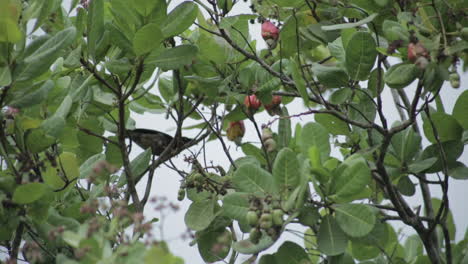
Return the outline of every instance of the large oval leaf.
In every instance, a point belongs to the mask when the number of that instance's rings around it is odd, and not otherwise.
[[[223,260],[228,254],[230,250],[230,246],[231,246],[230,242],[227,244],[222,244],[218,242],[220,238],[225,239],[231,239],[231,233],[227,229],[223,228],[222,229],[212,230],[208,232],[199,232],[200,236],[197,243],[199,252],[204,261],[208,263],[212,263]]]
[[[434,135],[434,129],[437,131],[438,139],[442,142],[453,140],[460,140],[462,136],[463,129],[454,117],[450,115],[440,112],[435,113],[431,114],[430,118],[424,118],[423,129],[426,136],[428,140],[432,143],[438,143]],[[468,116],[468,111],[464,114]]]
[[[170,49],[167,49],[158,56],[153,60],[151,62],[164,71],[178,69],[186,65],[190,65],[197,54],[198,50],[197,46],[189,45],[181,45]]]
[[[264,250],[270,247],[275,241],[263,231],[262,232],[262,236],[260,240],[257,244],[252,243],[249,239],[239,241],[233,244],[233,249],[242,254],[254,254]]]
[[[282,244],[278,250],[274,255],[277,263],[300,264],[309,263],[309,256],[303,247],[300,246],[290,241],[287,241]]]
[[[239,167],[237,171],[235,171],[232,181],[234,185],[239,191],[244,192],[266,194],[272,194],[276,193],[276,191],[272,175],[267,171],[253,164],[246,163]]]
[[[185,1],[179,5],[173,10],[169,13],[165,21],[162,26],[162,31],[165,38],[177,35],[181,33],[191,26],[197,16],[198,12],[198,6],[194,3],[190,1]]]
[[[345,251],[348,241],[345,234],[341,229],[334,218],[330,215],[326,215],[322,220],[319,229],[317,238],[317,242],[318,250],[328,256],[333,256],[341,254]]]
[[[346,53],[345,66],[348,73],[351,79],[356,80],[366,80],[370,73],[373,67],[377,55],[376,46],[375,42],[371,34],[363,31],[358,31],[353,34],[346,47]]]
[[[463,128],[464,130],[468,130],[468,90],[465,90],[458,98],[453,109],[453,116]]]
[[[415,79],[417,74],[417,67],[413,64],[409,64],[402,63],[391,66],[385,74],[384,79],[385,77],[385,82],[390,88],[400,89],[405,87],[412,83]]]
[[[231,193],[227,195],[223,198],[223,207],[222,207],[224,215],[232,219],[235,219],[239,221],[242,221],[246,219],[246,215],[249,209],[249,202],[248,198],[249,194],[245,193],[235,192],[236,193]]]
[[[15,189],[15,191],[12,199],[14,203],[21,204],[28,204],[33,202],[39,199],[45,194],[47,190],[47,186],[46,185],[42,183],[35,182],[33,183],[29,183],[21,185]]]
[[[373,210],[369,206],[360,204],[346,204],[335,207],[336,215],[336,219],[338,224],[344,232],[348,235],[352,237],[362,237],[370,233],[373,229],[376,221],[376,217]]]
[[[287,148],[283,148],[278,154],[275,160],[273,167],[273,175],[276,185],[278,189],[281,193],[286,193],[286,197],[299,183],[300,175],[300,169],[299,162],[296,157],[296,155],[291,149]]]
[[[55,35],[49,39],[40,46],[30,55],[22,62],[18,66],[15,70],[15,81],[24,81],[29,80],[40,75],[48,70],[51,65],[57,58],[61,56],[61,52],[64,48],[69,46],[73,41],[75,37],[76,33],[76,29],[73,27],[69,27],[59,32]]]
[[[160,44],[163,39],[163,34],[159,26],[153,23],[151,23],[146,25],[137,31],[133,39],[133,48],[137,56],[148,53],[154,49],[158,48]]]
[[[365,187],[371,180],[370,170],[367,164],[363,158],[356,156],[352,156],[346,160],[333,172],[334,176],[332,184],[335,192],[334,197],[345,199],[351,197],[356,194],[362,191]]]
[[[209,226],[209,225],[215,217],[214,209],[216,204],[211,200],[205,200],[203,201],[193,202],[190,206],[188,210],[185,215],[185,222],[188,227],[193,230],[199,231],[204,229]]]
[[[324,161],[329,158],[330,152],[329,135],[326,129],[321,125],[317,123],[308,123],[303,127],[301,132],[301,136],[299,140],[301,150],[304,154],[308,154],[309,148],[313,146],[316,146],[320,152],[321,160]]]

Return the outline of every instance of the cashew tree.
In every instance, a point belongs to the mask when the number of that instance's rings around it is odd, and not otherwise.
[[[248,0],[196,0],[190,1],[126,0],[0,0],[0,217],[0,258],[7,263],[185,263],[152,228],[162,224],[148,217],[148,209],[177,210],[175,202],[152,198],[158,170],[164,164],[180,177],[179,200],[190,204],[184,218],[193,249],[205,262],[281,264],[286,263],[468,263],[468,232],[456,228],[449,195],[455,181],[468,179],[468,169],[462,156],[468,137],[468,92],[460,79],[468,68],[468,10],[464,0]],[[171,136],[162,132],[164,125],[154,124],[155,130],[141,129],[134,120],[135,113],[165,117],[174,129]],[[217,156],[205,150],[207,144],[218,146]],[[441,100],[448,93],[456,94],[455,101]],[[176,166],[172,161],[183,157],[185,167]],[[393,223],[406,227],[411,233],[401,233]],[[137,145],[144,149],[137,155],[130,155]],[[288,234],[298,237],[293,241],[283,239]],[[216,163],[221,155],[227,162]],[[248,133],[256,140],[245,140]],[[260,27],[261,36],[254,33]]]

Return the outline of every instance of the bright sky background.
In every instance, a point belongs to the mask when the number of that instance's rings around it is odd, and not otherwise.
[[[180,237],[181,233],[185,231],[184,216],[191,202],[186,199],[180,203],[181,209],[178,213],[166,216],[164,223],[164,239],[168,242],[173,253],[184,258],[187,264],[193,264],[204,263],[199,254],[196,246],[190,247],[187,240],[183,241]],[[468,224],[468,212],[466,205],[466,191],[468,187],[468,181],[451,180],[449,190],[450,206],[458,229],[457,240],[463,237]],[[162,166],[155,172],[152,195],[168,197],[172,201],[177,202],[177,191],[179,187],[180,176],[166,167]],[[176,125],[170,120],[166,120],[163,115],[144,114],[146,115],[133,115],[137,128],[148,128],[163,131],[174,135]],[[465,88],[454,89],[446,82],[441,95],[447,112],[451,113],[452,109],[459,94],[468,87],[468,74],[461,76],[461,85]],[[224,153],[220,144],[216,141],[206,145],[208,163],[212,161],[215,165],[220,165],[227,169],[229,166],[229,162]],[[382,97],[384,101],[384,112],[387,116],[390,124],[399,119],[390,93],[387,88]],[[250,35],[257,40],[257,49],[267,47],[260,35],[260,24],[250,25]],[[246,134],[243,141],[259,142],[252,124],[246,120]],[[231,12],[230,15],[250,13],[249,4],[240,1]],[[301,101],[297,100],[288,105],[290,115],[304,112]],[[264,112],[255,115],[256,120],[262,125],[274,119]],[[244,156],[240,149],[236,148],[235,144],[228,142],[230,152],[234,159]],[[187,164],[183,162],[184,152],[172,160],[180,168],[188,170]],[[297,122],[304,124],[313,120],[313,115],[292,119],[293,126]],[[281,240],[292,240],[302,245],[304,241],[290,234],[282,234]],[[160,216],[148,206],[146,210],[147,219]],[[412,206],[418,206],[422,201],[418,198],[407,198]],[[140,193],[144,193],[145,178],[137,186]],[[465,150],[460,160],[466,164],[468,160],[468,151]],[[274,252],[283,242],[278,242],[266,252]],[[184,136],[195,136],[197,131],[183,131]],[[437,188],[431,188],[432,193],[440,197],[441,191]],[[172,8],[182,2],[181,0],[173,0],[170,6]],[[412,95],[415,87],[407,88],[408,96]],[[291,224],[290,229],[300,230],[301,226]],[[140,153],[141,149],[134,148],[133,157]],[[331,154],[338,157],[340,153],[335,149]],[[404,232],[413,233],[411,228],[405,227]],[[417,186],[418,191],[414,197],[420,197],[419,187]],[[403,227],[403,225],[392,222],[396,227]],[[273,127],[273,131],[277,132],[277,122]],[[241,255],[240,259],[247,258]],[[425,140],[424,144],[429,143]]]

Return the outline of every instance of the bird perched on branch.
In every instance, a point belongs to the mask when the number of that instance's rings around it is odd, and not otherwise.
[[[135,129],[133,130],[127,130],[127,134],[129,138],[139,146],[144,149],[152,148],[152,155],[160,155],[166,148],[170,143],[172,141],[173,137],[165,133],[159,131],[147,129]],[[186,137],[181,137],[180,141],[175,143],[174,147],[181,146],[193,140]]]

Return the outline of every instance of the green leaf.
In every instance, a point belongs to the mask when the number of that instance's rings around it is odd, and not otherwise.
[[[244,192],[266,194],[275,194],[276,192],[275,185],[273,180],[273,176],[267,171],[253,164],[248,163],[242,165],[236,170],[232,179],[233,184],[239,191]]]
[[[386,39],[390,42],[398,40],[402,40],[406,42],[410,41],[409,40],[409,33],[407,29],[405,28],[399,23],[395,21],[387,20],[385,20],[382,25],[382,29]]]
[[[322,30],[326,31],[330,31],[342,29],[355,28],[373,21],[378,15],[378,13],[375,13],[357,22],[352,23],[338,24],[322,26]]]
[[[292,132],[291,129],[291,122],[290,118],[282,118],[279,120],[278,131],[278,144],[279,148],[281,148],[289,146],[291,139]],[[286,107],[282,107],[282,116],[286,116],[284,117],[290,116]]]
[[[197,201],[192,203],[189,208],[185,215],[184,221],[188,228],[198,231],[207,228],[216,216],[214,212],[215,206],[215,201],[211,200]]]
[[[146,25],[137,31],[133,39],[133,48],[137,56],[140,56],[158,48],[163,40],[164,39],[163,34],[159,26],[153,23],[151,23]]]
[[[318,231],[317,240],[318,250],[328,256],[335,256],[343,253],[346,249],[348,241],[345,234],[341,229],[334,218],[330,215],[326,215],[322,220]]]
[[[458,141],[448,141],[441,143],[443,151],[446,157],[443,159],[441,155],[441,151],[439,146],[440,145],[436,143],[429,146],[425,148],[422,154],[421,159],[427,159],[435,157],[438,159],[431,167],[424,171],[426,173],[432,173],[440,171],[443,169],[444,159],[447,163],[449,167],[456,165],[456,161],[460,156],[463,152],[464,147],[462,142]]]
[[[43,171],[41,175],[43,180],[44,180],[44,183],[54,189],[58,189],[62,188],[65,184],[65,181],[58,174],[58,168],[54,167],[53,168],[50,164],[46,167],[45,171]]]
[[[397,187],[401,194],[407,196],[413,196],[415,193],[415,186],[408,176],[402,176],[398,181]]]
[[[300,94],[303,100],[305,105],[308,105],[309,101],[309,97],[307,91],[306,84],[303,79],[298,65],[296,61],[295,60],[291,60],[289,64],[289,66],[293,79]]]
[[[300,178],[300,169],[299,162],[296,157],[296,154],[291,149],[287,148],[282,148],[278,154],[273,165],[273,175],[277,188],[280,193],[284,193],[287,198],[291,191],[295,189],[298,186]]]
[[[96,56],[96,52],[98,49],[98,44],[101,39],[104,35],[104,0],[94,0],[90,2],[88,9],[87,24],[87,36],[88,50],[94,59]]]
[[[165,71],[178,69],[186,65],[192,64],[192,61],[196,56],[198,52],[198,47],[191,45],[181,45],[176,47],[164,50],[161,54],[151,61],[151,63]]]
[[[40,75],[49,70],[49,68],[56,59],[60,57],[64,48],[69,46],[73,42],[76,35],[76,29],[73,27],[69,27],[59,32],[50,38],[37,48],[32,54],[25,58],[23,62],[20,62],[14,73],[14,79],[17,81],[26,81],[34,78]]]
[[[278,251],[274,254],[276,262],[278,263],[299,264],[310,263],[309,260],[309,256],[303,247],[300,246],[295,243],[290,241],[286,241],[279,247]]]
[[[123,163],[122,153],[121,152],[119,146],[118,146],[114,144],[108,144],[106,147],[105,155],[105,159],[111,164],[117,167],[118,168],[122,167]],[[118,142],[118,137],[114,136],[110,136],[109,139]]]
[[[207,232],[200,232],[198,240],[197,239],[198,250],[200,254],[204,261],[208,263],[212,263],[223,260],[225,258],[226,258],[230,250],[231,243],[230,242],[226,245],[218,242],[219,239],[231,239],[231,233],[227,229],[223,228]],[[221,246],[221,248],[218,247]]]
[[[405,261],[410,262],[419,256],[423,255],[423,245],[421,240],[419,236],[417,235],[410,235],[406,240],[404,244],[405,250]]]
[[[367,184],[371,182],[371,175],[370,170],[366,162],[362,157],[358,156],[351,156],[342,163],[334,172],[334,176],[333,180],[332,185],[334,189],[334,196],[342,198],[348,198],[360,192],[364,189]]]
[[[349,78],[347,74],[340,68],[336,66],[324,66],[318,63],[313,65],[312,70],[321,84],[322,84],[329,88],[337,88],[346,87],[348,84]]]
[[[468,130],[468,90],[466,90],[461,94],[460,94],[457,100],[453,109],[453,113],[452,114],[453,116],[463,128],[464,130]]]
[[[246,193],[235,192],[227,195],[223,198],[223,215],[235,220],[242,221],[246,219],[246,215],[250,207],[248,198],[250,194]]]
[[[68,94],[63,100],[59,107],[54,114],[54,116],[65,118],[66,118],[71,108],[72,104],[72,99]]]
[[[44,121],[41,125],[41,127],[46,134],[54,138],[59,138],[62,134],[66,125],[66,120],[62,117],[52,116]]]
[[[415,173],[420,173],[424,171],[432,166],[437,162],[437,158],[436,157],[432,157],[427,159],[416,161],[413,163],[409,164],[408,169],[410,172]]]
[[[32,32],[36,31],[46,20],[50,16],[52,12],[56,11],[56,9],[60,7],[61,1],[55,0],[51,0],[53,1],[38,1],[41,3],[37,5],[39,8],[38,12],[39,14],[33,28]]]
[[[18,23],[13,20],[8,18],[4,17],[0,18],[0,42],[5,42],[14,43],[18,42],[22,39],[23,35],[19,27]]]
[[[0,86],[6,86],[10,84],[12,80],[11,77],[11,72],[9,67],[7,66],[3,67],[0,67]]]
[[[62,152],[64,153],[60,154],[58,162],[62,167],[65,174],[64,176],[69,180],[73,180],[78,178],[80,174],[79,168],[78,166],[78,162],[74,153],[68,152]]]
[[[376,45],[372,35],[366,32],[359,31],[354,33],[345,49],[346,53],[345,64],[346,69],[351,79],[356,80],[366,80],[371,72],[377,56]]]
[[[424,120],[423,127],[424,133],[428,140],[432,143],[438,143],[434,135],[433,126],[437,133],[440,142],[444,142],[454,140],[461,140],[463,129],[459,124],[456,119],[452,116],[441,112],[435,112],[430,115],[430,119],[432,120],[432,125],[430,120],[427,117],[422,120]]]
[[[384,79],[385,77],[385,82],[389,87],[397,89],[405,88],[414,81],[417,76],[417,68],[415,64],[400,63],[391,66],[385,74]]]
[[[239,241],[233,244],[233,249],[242,254],[254,254],[262,251],[268,248],[272,245],[273,245],[275,241],[272,238],[262,231],[262,236],[260,240],[257,244],[253,244],[249,239]]]
[[[43,129],[39,128],[35,128],[27,132],[26,137],[26,146],[27,144],[29,150],[33,153],[38,153],[44,150],[55,142],[55,138],[46,134],[46,133]]]
[[[368,89],[372,92],[372,96],[375,97],[379,95],[383,90],[385,85],[384,78],[384,71],[381,69],[376,68],[371,72],[368,83]],[[379,81],[379,77],[380,79],[380,84]],[[380,72],[380,77],[379,75]]]
[[[314,114],[315,121],[325,127],[331,134],[336,135],[349,135],[350,133],[350,129],[347,124],[347,123],[330,114],[316,114],[315,116]]]
[[[128,257],[133,256],[140,256],[144,253],[144,263],[138,258],[134,263],[131,258],[127,261],[123,260],[123,261],[119,263],[133,263],[156,264],[182,264],[184,263],[182,259],[173,255],[168,251],[167,246],[163,243],[156,245],[152,246],[150,249],[146,250],[144,245],[141,245],[141,252],[138,247],[135,254],[129,254]],[[140,244],[135,244],[138,245]]]
[[[329,135],[326,129],[321,125],[317,123],[307,123],[302,129],[301,136],[299,140],[299,144],[301,149],[304,154],[308,154],[309,148],[315,145],[319,149],[322,162],[329,158],[330,152]]]
[[[370,233],[373,229],[376,221],[376,217],[373,210],[369,206],[361,204],[343,204],[335,207],[336,216],[336,220],[338,224],[344,232],[348,235],[352,237],[361,237],[365,236]]]
[[[392,137],[391,143],[392,151],[399,160],[403,162],[410,162],[416,155],[420,151],[421,145],[421,137],[414,131],[412,127],[408,127],[408,128],[398,133]]]
[[[15,189],[12,199],[14,203],[21,204],[28,204],[33,202],[39,199],[46,193],[47,189],[48,189],[46,184],[40,183],[35,182],[33,183],[29,183],[21,185]]]
[[[198,6],[193,2],[189,1],[185,1],[172,10],[168,15],[161,27],[164,37],[166,38],[177,35],[183,32],[192,25],[197,16],[198,12]]]
[[[359,243],[358,241],[352,240],[351,243],[351,253],[353,258],[360,261],[372,259],[376,258],[381,252],[381,251],[378,246],[372,245],[367,245]],[[355,262],[350,262],[353,263]],[[360,262],[363,263],[365,262]]]
[[[264,153],[261,149],[257,147],[252,144],[248,143],[244,143],[241,147],[242,150],[246,156],[251,156],[255,158],[261,164],[266,165],[267,163],[266,159],[265,158]]]
[[[230,30],[239,20],[243,20],[256,19],[257,17],[256,15],[252,15],[243,14],[239,15],[226,17],[223,18],[219,26],[221,28]]]
[[[130,168],[134,177],[136,177],[135,182],[139,182],[138,181],[143,175],[143,174],[146,170],[151,159],[151,148],[147,149],[130,162]]]
[[[263,254],[260,259],[258,263],[259,264],[279,264],[276,261],[276,259],[274,255],[268,254]]]
[[[464,180],[468,179],[468,167],[466,167],[463,163],[459,162],[457,162],[458,163],[455,163],[458,165],[451,168],[450,167],[449,174],[452,178],[460,180]]]
[[[158,1],[152,0],[134,0],[132,3],[133,7],[143,16],[145,17],[149,15],[151,13],[155,6],[157,2]]]
[[[10,104],[13,107],[21,109],[31,107],[36,105],[44,101],[47,97],[49,93],[54,87],[54,82],[50,80],[47,80],[41,87],[34,91],[27,93],[20,97],[13,100]]]
[[[73,247],[78,248],[81,240],[82,240],[84,235],[82,235],[78,233],[70,231],[68,231],[68,230],[64,232],[62,238],[67,244]]]
[[[97,154],[96,154],[90,157],[84,162],[81,165],[79,169],[80,175],[80,179],[84,179],[88,177],[92,172],[93,169],[98,162],[105,160],[105,155],[101,153]]]
[[[303,3],[303,1],[301,0],[271,0],[271,2],[272,2],[280,7],[298,7],[302,5]]]

